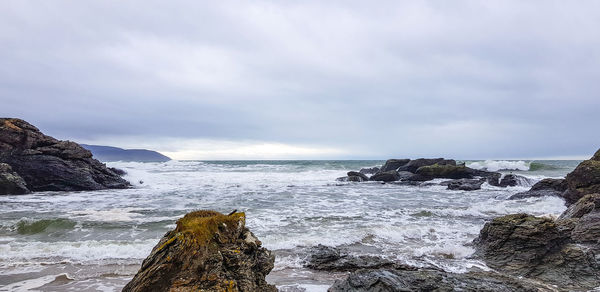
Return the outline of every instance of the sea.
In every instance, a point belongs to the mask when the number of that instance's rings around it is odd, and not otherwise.
[[[325,291],[335,280],[344,278],[347,274],[314,271],[303,267],[311,247],[319,245],[339,247],[354,255],[378,255],[387,259],[417,266],[432,267],[460,273],[475,269],[488,269],[483,262],[470,258],[474,251],[471,243],[485,223],[495,217],[518,212],[554,217],[566,209],[561,198],[549,197],[507,200],[513,194],[528,190],[532,184],[544,178],[561,178],[574,169],[580,161],[493,161],[464,161],[469,167],[522,175],[530,179],[515,187],[501,188],[485,184],[478,191],[452,191],[438,184],[440,179],[413,186],[374,182],[340,182],[335,179],[344,176],[347,171],[382,165],[385,161],[324,161],[172,161],[161,163],[111,162],[106,165],[126,170],[125,178],[133,184],[131,189],[72,192],[42,192],[26,195],[0,196],[0,291],[119,291],[137,272],[143,260],[166,232],[174,228],[176,220],[188,212],[200,209],[211,209],[226,213],[236,210],[246,212],[247,226],[276,256],[275,267],[266,280],[282,291]]]

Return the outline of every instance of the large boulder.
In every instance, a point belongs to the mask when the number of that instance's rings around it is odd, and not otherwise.
[[[445,271],[422,269],[418,270],[396,269],[363,269],[350,274],[345,280],[337,280],[328,290],[328,292],[369,292],[373,291],[384,292],[427,291],[465,291],[474,292],[478,291],[497,292],[513,292],[520,291],[527,292],[556,291],[549,287],[530,281],[490,272],[470,272],[461,274],[444,272]]]
[[[596,197],[586,197],[563,213],[556,221],[549,218],[542,218],[524,214],[516,214],[503,216],[486,223],[479,236],[475,241],[476,251],[475,255],[482,258],[489,267],[512,275],[536,279],[572,291],[586,291],[600,286],[600,264],[595,255],[598,251],[598,239],[600,235],[599,214],[596,205],[600,200],[600,196]]]
[[[69,141],[61,141],[45,135],[32,125],[20,119],[14,119],[0,118],[0,162],[9,164],[15,172],[19,174],[25,181],[29,190],[36,191],[63,191],[96,190],[111,188],[126,188],[130,186],[128,182],[112,171],[108,169],[105,165],[93,158],[91,152],[83,148],[76,143]]]
[[[371,182],[372,181],[377,181],[388,182],[397,181],[401,179],[401,177],[398,171],[394,170],[390,170],[390,171],[383,172],[379,172],[370,177]]]
[[[410,160],[409,162],[402,166],[397,169],[399,171],[408,171],[414,173],[416,173],[417,169],[424,166],[428,166],[436,164],[439,165],[449,165],[456,166],[456,161],[451,159],[437,158],[430,159],[420,158],[421,159]]]
[[[598,158],[598,154],[599,150],[592,159],[583,161],[570,173],[565,178],[568,188],[562,195],[565,200],[567,205],[574,203],[587,194],[600,193],[600,158]]]
[[[397,169],[405,165],[410,162],[410,159],[388,159],[378,172],[385,172],[393,170],[399,170]]]
[[[536,183],[532,186],[530,190],[513,195],[508,199],[520,199],[532,197],[553,196],[557,196],[561,197],[563,193],[568,187],[565,179],[560,179],[546,178]]]
[[[457,190],[470,191],[477,190],[481,189],[482,184],[485,182],[485,179],[456,179],[458,180],[454,180],[441,183],[441,185],[447,185],[447,189],[452,190]]]
[[[500,180],[499,185],[500,187],[519,186],[530,186],[531,184],[531,180],[523,176],[512,174],[507,174]]]
[[[373,167],[369,168],[361,168],[359,172],[366,175],[368,174],[371,175],[376,173],[380,171],[380,168],[376,167]]]
[[[26,185],[25,181],[15,172],[12,169],[8,164],[4,163],[0,163],[0,195],[17,194],[25,194],[30,192]]]
[[[410,179],[424,181],[433,179],[437,178],[458,179],[464,179],[462,178],[472,179],[474,176],[470,168],[463,165],[458,166],[449,164],[434,164],[420,167],[414,172],[418,175]]]
[[[267,283],[264,277],[274,268],[274,257],[269,250],[261,247],[261,243],[245,226],[245,213],[236,213],[226,215],[213,211],[196,211],[187,214],[183,218],[178,220],[176,228],[165,235],[154,248],[151,253],[143,262],[141,268],[131,281],[126,285],[123,291],[231,291],[277,291],[276,287]]]

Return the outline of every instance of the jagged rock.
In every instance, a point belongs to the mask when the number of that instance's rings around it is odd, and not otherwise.
[[[477,190],[481,189],[482,184],[485,182],[485,179],[457,179],[459,180],[454,180],[440,183],[443,185],[447,185],[448,190],[459,190],[470,191]]]
[[[19,174],[25,181],[29,190],[36,191],[61,191],[94,190],[113,188],[129,188],[129,183],[110,170],[103,164],[93,158],[91,153],[74,142],[57,140],[40,132],[36,127],[20,119],[14,119],[0,118],[0,162],[9,164],[15,172]]]
[[[261,247],[261,243],[245,226],[245,213],[237,213],[226,215],[213,211],[195,211],[188,214],[177,221],[177,227],[165,235],[154,248],[151,253],[143,262],[141,268],[132,280],[125,287],[123,291],[204,291],[210,292],[225,291],[277,291],[275,286],[267,284],[265,277],[272,269],[274,265],[274,257],[269,250]]]
[[[362,181],[368,181],[369,179],[369,177],[364,174],[355,171],[351,171],[347,173],[347,175],[349,178],[353,177],[357,177],[358,178],[358,179],[353,180],[350,179],[350,181],[356,181],[354,180]]]
[[[371,182],[372,181],[378,181],[389,182],[396,181],[400,180],[400,176],[397,170],[390,170],[390,171],[384,172],[379,172],[376,174],[370,177]]]
[[[474,292],[478,291],[501,292],[512,292],[523,291],[525,292],[556,291],[555,289],[536,283],[490,272],[471,272],[460,274],[451,273],[435,270],[431,270],[377,269],[378,270],[360,270],[351,274],[345,280],[338,280],[329,288],[328,292],[369,292],[373,291],[382,292],[428,291],[465,291]]]
[[[508,199],[521,199],[531,197],[553,196],[557,196],[561,197],[563,192],[567,189],[566,179],[557,179],[547,178],[540,181],[533,185],[529,191],[518,193],[512,196]]]
[[[421,159],[410,160],[409,162],[402,166],[397,169],[399,171],[408,171],[414,173],[416,173],[417,169],[424,166],[428,166],[436,164],[441,165],[449,165],[456,166],[456,161],[451,159],[437,158],[431,159],[419,158]]]
[[[542,218],[524,214],[516,214],[495,218],[490,222],[486,223],[479,236],[474,242],[477,249],[476,256],[482,257],[488,266],[495,269],[512,275],[533,278],[573,291],[586,291],[600,285],[599,263],[594,254],[594,246],[584,244],[588,237],[578,239],[574,230],[590,228],[590,223],[580,219],[570,218],[576,214],[582,214],[574,208],[560,220],[555,221],[549,218]],[[589,209],[589,207],[580,206],[578,210]],[[592,229],[594,234],[598,236],[598,229]],[[597,219],[590,216],[592,222]]]
[[[356,256],[350,255],[344,251],[334,247],[330,247],[321,245],[317,245],[309,250],[310,254],[306,260],[305,267],[316,270],[341,272],[354,271],[361,269],[397,268],[403,267],[407,269],[410,267],[386,260],[380,257],[364,255]]]
[[[387,172],[393,170],[397,170],[402,166],[407,165],[405,164],[409,163],[410,159],[388,159],[378,172]]]
[[[107,168],[112,171],[116,174],[120,176],[123,176],[127,174],[128,173],[124,170],[117,168],[111,167]]]
[[[380,171],[380,168],[376,167],[371,167],[373,168],[361,168],[359,172],[366,175],[369,174],[374,174]]]
[[[530,180],[527,178],[523,176],[512,174],[506,174],[500,181],[499,186],[502,187],[514,186],[523,185],[530,185]]]
[[[597,157],[599,150],[592,159],[583,161],[570,173],[565,178],[568,188],[562,195],[565,200],[567,205],[573,204],[574,203],[585,195],[595,193],[600,193],[600,162]]]
[[[21,194],[25,194],[30,192],[26,185],[25,181],[15,172],[12,169],[8,164],[4,163],[0,163],[0,195],[7,195],[14,194],[16,195]]]

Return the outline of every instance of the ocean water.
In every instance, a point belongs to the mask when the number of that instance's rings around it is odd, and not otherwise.
[[[376,183],[341,183],[334,180],[351,170],[380,165],[384,161],[171,161],[166,163],[109,163],[107,165],[127,170],[126,178],[136,187],[130,189],[77,192],[46,192],[17,196],[0,196],[0,291],[119,291],[136,273],[142,261],[164,234],[175,226],[175,221],[189,211],[200,209],[212,209],[227,213],[235,209],[246,212],[248,226],[263,243],[276,254],[275,268],[266,279],[283,291],[325,291],[337,278],[342,278],[347,274],[316,272],[302,267],[309,247],[319,244],[344,247],[355,254],[379,255],[390,259],[421,266],[434,266],[455,272],[464,272],[474,267],[486,269],[485,264],[469,257],[474,252],[470,244],[486,221],[505,214],[524,212],[542,216],[556,216],[566,209],[559,198],[534,198],[510,201],[505,199],[515,193],[527,190],[532,183],[546,177],[565,177],[580,161],[464,161],[471,167],[518,174],[528,177],[532,181],[516,187],[500,188],[484,184],[482,190],[470,192],[450,191],[429,181],[418,187]]]

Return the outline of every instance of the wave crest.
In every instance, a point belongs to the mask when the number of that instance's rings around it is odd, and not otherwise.
[[[16,223],[16,229],[17,233],[24,235],[30,235],[52,230],[62,230],[75,228],[76,222],[68,219],[62,218],[58,218],[56,219],[46,219],[31,221],[33,220],[21,220]]]
[[[514,170],[529,171],[531,163],[530,162],[520,161],[495,160],[494,160],[488,160],[484,161],[480,161],[468,163],[467,166],[471,168],[482,170],[493,171],[510,170]]]

